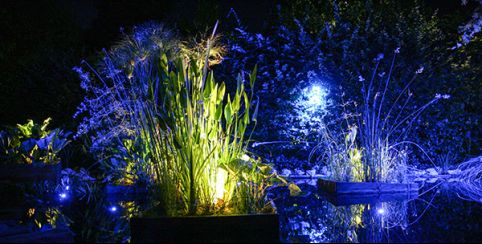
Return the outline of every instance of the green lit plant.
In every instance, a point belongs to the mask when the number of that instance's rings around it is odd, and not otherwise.
[[[159,97],[163,99],[163,103],[138,103],[135,110],[141,127],[140,136],[148,145],[155,181],[159,186],[161,204],[168,215],[205,214],[225,208],[226,212],[245,212],[254,206],[260,206],[256,202],[262,198],[270,172],[266,171],[268,166],[263,166],[246,155],[245,132],[249,123],[255,119],[257,111],[250,118],[250,106],[253,95],[246,93],[241,75],[237,81],[237,88],[231,100],[231,94],[225,95],[225,83],[215,83],[212,72],[207,72],[207,63],[199,67],[199,60],[179,59],[170,64],[164,55],[159,65],[158,75],[159,84],[148,84],[152,87],[157,86]],[[256,68],[250,76],[249,84],[252,89],[255,80]]]
[[[334,180],[342,181],[359,182],[364,181],[364,176],[362,157],[362,149],[357,144],[356,139],[358,130],[356,126],[349,124],[347,132],[342,132],[345,136],[343,142],[340,142],[340,138],[337,138],[332,130],[329,130],[326,126],[321,128],[321,142],[314,148],[310,154],[310,160],[317,152],[319,154],[316,160],[326,162],[328,169],[331,174],[330,177]],[[348,120],[344,121],[348,123]]]
[[[25,125],[17,124],[15,128],[10,128],[5,131],[0,132],[0,157],[4,163],[22,163],[29,164],[36,163],[55,164],[60,162],[59,152],[69,143],[67,138],[70,133],[63,133],[63,131],[58,128],[49,131],[47,128],[52,118],[48,118],[41,124],[34,123],[33,120],[29,120]]]
[[[235,92],[229,93],[224,82],[215,82],[211,66],[220,62],[224,48],[215,45],[216,35],[193,45],[181,44],[166,49],[163,42],[171,43],[158,27],[149,27],[145,29],[140,28],[132,36],[128,36],[123,44],[132,56],[120,65],[115,59],[119,56],[116,51],[106,52],[99,73],[85,62],[98,79],[76,67],[82,79],[82,85],[89,94],[79,109],[79,113],[88,113],[79,128],[77,136],[92,132],[91,152],[96,152],[100,161],[109,160],[112,169],[118,171],[124,182],[137,181],[142,174],[153,187],[165,215],[183,215],[256,212],[264,207],[265,190],[277,180],[282,181],[269,166],[249,156],[246,147],[248,139],[244,136],[249,124],[254,122],[250,130],[256,126],[257,105],[251,113],[256,70],[249,76],[249,88],[246,92],[244,78],[238,75]],[[144,52],[137,52],[137,46],[152,40],[160,40],[149,45],[140,45],[154,48]]]

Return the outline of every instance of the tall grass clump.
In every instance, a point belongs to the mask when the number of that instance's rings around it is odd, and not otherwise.
[[[385,72],[378,73],[378,69],[383,56],[381,53],[375,60],[375,68],[368,82],[360,75],[359,80],[362,84],[363,101],[358,111],[360,115],[357,122],[360,133],[360,140],[363,151],[365,181],[383,181],[381,182],[393,181],[404,182],[407,168],[407,150],[408,146],[414,146],[426,155],[424,149],[409,139],[409,133],[411,128],[420,114],[424,111],[431,105],[441,99],[448,99],[451,95],[442,95],[438,94],[422,106],[418,107],[410,104],[413,97],[410,87],[416,79],[418,75],[422,73],[424,68],[422,66],[415,72],[410,80],[404,84],[398,94],[390,94],[390,90],[395,90],[391,84],[396,56],[400,51],[400,47],[394,51],[389,70],[387,75]]]
[[[368,81],[360,74],[358,80],[361,85],[362,99],[359,103],[355,102],[354,114],[343,112],[344,124],[349,129],[336,133],[326,125],[321,134],[321,143],[315,148],[310,157],[321,151],[320,159],[326,161],[331,171],[333,178],[337,180],[376,182],[405,182],[409,149],[414,147],[427,155],[424,149],[410,139],[410,131],[420,114],[440,99],[447,99],[451,96],[438,94],[423,105],[418,107],[412,103],[413,97],[410,87],[423,71],[423,67],[419,68],[408,82],[402,83],[401,88],[394,87],[393,75],[396,56],[401,51],[398,47],[394,52],[389,67],[388,73],[378,71],[384,57],[381,53],[374,59],[375,67]],[[336,136],[340,134],[345,138],[343,142]],[[399,92],[394,94],[394,90]]]
[[[115,57],[106,52],[101,66],[107,71],[108,76],[96,72],[96,79],[104,92],[86,101],[92,103],[107,97],[111,111],[96,110],[95,116],[103,120],[103,114],[107,114],[107,119],[93,131],[99,135],[106,133],[112,136],[107,142],[107,151],[114,147],[110,152],[111,159],[130,161],[131,168],[136,170],[136,175],[143,175],[153,187],[163,213],[167,215],[189,215],[223,213],[245,213],[261,211],[265,206],[265,190],[277,177],[269,165],[262,164],[260,160],[249,156],[246,147],[248,139],[245,135],[251,121],[256,124],[257,105],[252,112],[253,93],[256,74],[256,67],[249,76],[249,81],[245,81],[241,74],[236,81],[236,89],[231,93],[226,90],[225,82],[216,82],[210,66],[221,62],[223,48],[215,44],[216,38],[214,33],[205,40],[191,45],[179,42],[178,48],[166,49],[158,48],[155,56],[143,55],[127,63],[129,69],[121,67],[114,61]],[[249,84],[249,93],[245,88],[245,82]],[[118,134],[109,134],[115,130],[120,130]],[[123,172],[129,171],[128,167],[121,168]],[[81,72],[84,76],[91,80],[85,72]]]

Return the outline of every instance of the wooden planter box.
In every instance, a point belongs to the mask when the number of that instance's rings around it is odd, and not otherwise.
[[[0,181],[11,181],[14,183],[29,182],[43,180],[55,180],[59,179],[61,170],[61,163],[51,165],[46,164],[32,165],[23,164],[13,165],[4,165],[0,166]]]
[[[276,214],[260,214],[258,215],[243,215],[221,216],[163,217],[151,217],[133,218],[130,220],[131,234],[131,239],[133,243],[174,242],[194,242],[198,243],[207,242],[254,243],[252,242],[263,243],[279,243],[279,216]]]
[[[358,204],[374,203],[378,202],[397,201],[408,200],[417,198],[419,188],[418,184],[414,183],[409,184],[395,183],[360,182],[339,182],[322,179],[318,179],[317,185],[319,189],[323,190],[326,194],[328,201],[329,201],[336,206]]]

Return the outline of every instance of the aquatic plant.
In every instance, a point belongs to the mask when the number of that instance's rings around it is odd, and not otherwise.
[[[384,55],[380,53],[375,59],[375,68],[368,82],[361,74],[358,78],[362,93],[362,100],[359,107],[357,102],[353,102],[355,113],[351,114],[344,111],[340,125],[348,126],[348,132],[332,132],[333,128],[327,125],[322,126],[320,138],[321,142],[313,150],[310,155],[310,160],[318,152],[317,162],[321,161],[329,166],[333,179],[348,181],[391,182],[406,182],[407,157],[410,147],[415,147],[415,150],[420,150],[428,159],[433,164],[432,160],[421,146],[410,139],[409,133],[420,114],[433,104],[442,99],[449,99],[450,95],[436,94],[433,98],[423,105],[418,107],[412,104],[413,94],[410,89],[417,76],[423,72],[423,67],[419,68],[408,82],[403,83],[403,88],[397,93],[393,93],[390,85],[394,83],[392,79],[396,55],[401,51],[398,47],[394,52],[389,68],[388,74],[378,70]],[[346,138],[343,142],[335,137],[342,135]]]
[[[214,207],[229,208],[242,212],[252,207],[256,200],[262,198],[264,179],[259,177],[264,173],[268,175],[272,172],[264,165],[246,155],[245,131],[251,120],[256,121],[256,109],[250,117],[250,102],[253,96],[246,93],[241,75],[237,81],[237,88],[232,100],[229,93],[225,101],[225,83],[215,83],[212,72],[207,72],[207,63],[202,66],[198,66],[197,60],[177,60],[170,65],[164,55],[157,69],[159,84],[148,83],[163,102],[155,103],[137,103],[133,112],[139,122],[140,132],[139,136],[144,140],[150,153],[151,167],[161,198],[161,205],[168,215],[209,213]],[[250,76],[249,84],[252,88],[255,81],[256,68]],[[149,75],[140,73],[136,77],[150,77]]]
[[[339,134],[325,125],[320,128],[320,143],[317,144],[310,153],[309,157],[309,161],[322,162],[328,166],[328,173],[330,174],[330,178],[340,181],[361,182],[365,180],[365,178],[362,161],[362,153],[363,149],[359,148],[356,141],[358,129],[355,125],[348,124],[348,131],[344,131]],[[348,123],[348,119],[345,119],[344,123]],[[343,142],[340,142],[341,138],[343,138]]]
[[[37,124],[32,120],[28,120],[27,124],[17,124],[17,126],[12,128],[8,128],[4,131],[0,131],[0,157],[3,163],[20,163],[31,164],[33,163],[56,164],[61,161],[59,154],[62,149],[69,143],[68,137],[70,133],[66,133],[62,130],[58,128],[51,130],[47,129],[47,128],[52,118],[48,118],[41,124]]]
[[[99,159],[106,161],[106,166],[120,172],[121,178],[127,174],[133,176],[126,181],[137,181],[141,175],[153,187],[165,215],[204,214],[218,212],[249,212],[261,210],[264,205],[264,191],[277,176],[271,167],[248,155],[245,134],[248,126],[252,121],[256,125],[257,106],[251,110],[256,72],[256,67],[249,77],[248,83],[241,74],[236,81],[236,90],[230,94],[224,82],[216,83],[210,66],[220,61],[223,48],[217,45],[214,33],[205,40],[195,44],[183,43],[164,50],[162,40],[167,37],[154,30],[159,27],[148,26],[147,34],[137,40],[139,28],[128,39],[135,44],[145,38],[152,41],[152,35],[162,37],[160,42],[153,42],[153,50],[139,56],[136,51],[126,67],[118,64],[115,56],[105,51],[100,73],[88,64],[84,63],[95,75],[85,72],[80,68],[76,68],[82,79],[82,85],[89,94],[79,108],[79,114],[84,116],[77,135],[90,135],[93,142],[90,150],[97,154]],[[246,81],[249,85],[249,93],[245,88]]]
[[[147,99],[143,96],[134,97],[145,89],[142,83],[131,82],[135,64],[139,62],[150,62],[160,58],[160,52],[165,53],[170,57],[179,51],[179,42],[174,33],[161,24],[151,22],[133,27],[133,34],[122,32],[122,39],[109,50],[105,50],[99,55],[103,58],[93,66],[86,62],[82,62],[83,66],[88,68],[92,73],[87,72],[81,67],[73,68],[79,75],[81,82],[80,86],[85,92],[84,99],[73,116],[82,120],[77,129],[74,139],[82,139],[87,142],[88,151],[92,154],[107,178],[114,182],[121,184],[131,184],[138,181],[142,182],[147,180],[143,173],[142,165],[146,156],[139,139],[135,137],[135,121],[131,121],[127,109],[135,99]],[[136,93],[130,94],[129,89],[133,91],[137,89]]]
[[[366,181],[396,181],[401,182],[405,181],[406,170],[407,146],[414,146],[426,155],[424,149],[410,139],[408,135],[413,124],[422,112],[434,103],[442,99],[448,99],[451,95],[445,95],[437,94],[425,104],[421,106],[409,106],[414,94],[410,91],[410,87],[416,79],[418,75],[422,73],[425,68],[421,67],[413,74],[411,79],[403,85],[403,87],[398,94],[390,94],[390,86],[394,69],[396,55],[400,52],[400,47],[394,50],[388,74],[384,72],[378,73],[380,62],[383,58],[383,54],[379,54],[375,59],[375,68],[368,82],[360,75],[359,80],[362,84],[363,101],[360,107],[357,111],[360,115],[357,119],[359,130],[361,146],[363,150],[364,172]]]

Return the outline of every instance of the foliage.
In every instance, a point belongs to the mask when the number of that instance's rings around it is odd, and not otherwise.
[[[206,67],[200,66],[199,59],[179,60],[170,65],[164,55],[158,69],[159,84],[149,83],[148,87],[156,87],[158,96],[165,98],[162,103],[137,104],[134,113],[139,114],[137,120],[140,124],[140,137],[146,142],[151,153],[155,181],[159,186],[162,206],[168,215],[203,214],[222,209],[226,212],[250,212],[260,205],[271,170],[268,166],[255,161],[245,154],[244,136],[247,126],[251,120],[256,121],[256,109],[250,119],[250,102],[253,97],[245,92],[243,81],[240,76],[237,81],[237,87],[233,100],[230,93],[225,101],[225,85],[215,83],[212,72],[206,74]],[[250,76],[250,87],[254,85],[256,70]],[[149,75],[140,73],[137,76],[143,79]]]
[[[375,68],[369,82],[365,80],[361,75],[358,80],[362,83],[363,100],[360,110],[361,115],[358,119],[358,125],[360,129],[361,143],[364,150],[363,156],[364,162],[363,168],[366,181],[393,181],[404,182],[407,168],[407,145],[414,145],[425,154],[425,150],[412,141],[409,137],[413,123],[422,112],[431,105],[441,99],[448,99],[451,95],[442,95],[438,94],[425,104],[417,106],[412,104],[413,93],[410,90],[411,85],[416,79],[418,74],[422,74],[424,67],[419,68],[414,74],[413,78],[408,81],[398,94],[390,94],[394,90],[391,85],[393,77],[395,58],[400,51],[398,47],[394,52],[390,67],[387,76],[384,71],[380,73],[377,71],[382,56],[377,56]]]
[[[463,25],[459,26],[459,32],[461,35],[461,42],[457,42],[454,48],[459,48],[463,45],[465,45],[472,41],[476,35],[476,34],[480,32],[482,28],[482,1],[479,0],[479,6],[475,9],[474,10],[472,17],[468,22]],[[467,1],[462,1],[462,5],[468,4],[467,3]]]
[[[24,125],[19,124],[15,127],[0,132],[0,157],[3,163],[16,163],[35,164],[39,163],[52,164],[58,164],[61,160],[59,156],[60,151],[69,143],[68,137],[70,133],[64,133],[62,129],[57,128],[53,130],[48,130],[47,128],[52,118],[48,118],[41,124],[37,124],[30,120]]]
[[[416,1],[390,2],[380,1],[350,2],[326,1],[322,2],[307,0],[287,5],[282,14],[291,26],[298,24],[292,18],[300,20],[308,31],[313,33],[326,41],[319,49],[327,56],[326,60],[338,67],[335,72],[340,74],[340,81],[346,94],[350,94],[351,99],[360,103],[363,99],[363,90],[360,94],[357,76],[371,77],[372,57],[377,57],[377,52],[388,53],[400,46],[402,50],[397,56],[396,71],[392,73],[392,91],[395,96],[405,88],[403,81],[410,80],[412,71],[424,67],[426,71],[418,75],[421,82],[409,89],[412,93],[420,95],[412,97],[413,106],[423,107],[427,99],[423,94],[449,93],[452,98],[451,104],[445,103],[441,106],[435,106],[417,119],[412,126],[413,141],[428,149],[427,154],[433,158],[448,151],[453,155],[454,163],[461,160],[466,153],[478,155],[480,150],[473,146],[473,142],[477,140],[478,131],[475,126],[481,115],[476,113],[478,105],[474,103],[480,90],[476,77],[480,76],[480,60],[473,55],[479,49],[472,43],[458,51],[451,48],[457,40],[451,29],[455,29],[460,23],[446,19],[456,20],[457,13],[445,16],[431,10],[423,3]],[[425,155],[419,151],[413,151],[408,155],[411,162],[427,162]],[[390,65],[386,63],[384,67],[387,71]],[[479,40],[476,35],[473,41]]]
[[[363,182],[365,179],[365,173],[363,169],[362,155],[363,149],[358,146],[356,141],[358,129],[355,125],[350,125],[347,118],[344,122],[349,127],[344,137],[344,141],[340,142],[341,138],[337,138],[339,133],[335,133],[327,126],[323,126],[320,135],[320,143],[314,147],[309,156],[311,162],[314,157],[315,161],[321,164],[327,164],[329,173],[331,178],[338,181],[359,182]]]
[[[105,54],[98,71],[91,69],[97,78],[77,67],[82,80],[82,86],[88,93],[77,114],[84,117],[76,136],[89,134],[93,142],[90,150],[110,168],[133,176],[133,180],[145,179],[149,183],[155,185],[161,205],[166,215],[244,212],[258,211],[257,207],[263,205],[264,191],[277,176],[270,167],[246,155],[245,132],[250,121],[256,122],[257,107],[250,113],[253,93],[246,93],[242,76],[238,77],[235,91],[231,94],[227,91],[225,83],[216,83],[210,66],[219,62],[223,48],[216,45],[214,34],[205,41],[206,47],[202,48],[203,44],[181,43],[171,40],[162,27],[151,23],[134,29],[133,34],[125,37],[121,44],[123,52],[118,56],[116,48]],[[256,73],[256,68],[249,78],[249,86],[253,89]],[[137,51],[138,46],[147,47],[147,51]],[[178,43],[170,46],[164,43]],[[106,171],[108,175],[113,171]]]
[[[248,32],[246,27],[240,25],[231,33],[224,38],[228,51],[222,65],[215,67],[223,79],[235,78],[235,71],[241,70],[247,73],[250,67],[255,64],[259,64],[256,88],[259,97],[258,104],[260,111],[257,129],[253,134],[253,149],[269,161],[276,162],[276,167],[281,168],[281,163],[288,163],[296,160],[303,164],[306,160],[305,155],[310,146],[315,140],[318,128],[323,117],[327,115],[331,104],[330,98],[333,79],[324,65],[324,55],[318,50],[322,40],[307,33],[301,24],[295,29],[290,29],[281,24],[273,27],[269,34],[255,33]]]
[[[377,56],[374,70],[369,81],[359,75],[358,80],[362,89],[363,100],[360,105],[354,103],[356,113],[352,116],[345,115],[345,119],[350,131],[345,137],[344,147],[340,147],[332,135],[325,131],[321,136],[321,142],[314,151],[321,150],[321,156],[318,161],[322,160],[330,166],[335,179],[347,181],[404,182],[407,169],[407,150],[411,147],[427,156],[426,152],[421,146],[414,142],[410,134],[414,123],[427,108],[441,99],[449,99],[450,95],[437,94],[425,104],[418,106],[414,104],[413,99],[414,95],[410,88],[419,74],[423,73],[423,67],[418,69],[410,80],[404,83],[404,87],[398,93],[392,94],[398,89],[393,89],[393,77],[395,58],[400,51],[398,47],[394,52],[390,67],[387,74],[378,70],[383,58],[383,53]],[[330,126],[326,126],[325,130],[329,130]],[[433,161],[429,156],[428,160]]]
[[[83,168],[77,171],[67,168],[62,170],[61,174],[60,183],[56,188],[56,192],[60,194],[62,193],[66,193],[68,197],[71,197],[76,199],[83,200],[84,198],[88,201],[95,201],[95,199],[90,199],[96,196],[93,194],[97,188],[101,188],[96,184],[96,179],[91,176],[88,171]]]
[[[124,34],[122,40],[109,50],[100,54],[103,59],[96,64],[96,70],[84,61],[84,65],[93,70],[96,77],[92,77],[91,73],[86,72],[80,67],[73,68],[80,76],[82,88],[85,92],[84,100],[80,105],[74,117],[79,117],[83,119],[78,128],[75,137],[86,141],[90,152],[100,165],[106,177],[119,184],[131,184],[135,182],[146,182],[148,179],[141,166],[147,155],[139,138],[135,138],[135,121],[131,121],[125,108],[129,106],[130,99],[122,100],[124,95],[132,95],[132,100],[136,94],[128,94],[124,93],[130,88],[135,89],[143,89],[142,84],[136,83],[130,84],[136,63],[141,62],[151,63],[155,60],[160,58],[160,52],[170,56],[178,51],[179,43],[172,32],[160,24],[150,22],[133,28],[133,35]],[[114,79],[121,75],[124,79]],[[134,99],[147,99],[141,96]]]
[[[321,132],[323,121],[334,121],[345,113],[356,114],[356,107],[340,109],[346,102],[341,100],[340,94],[349,95],[349,102],[363,103],[364,98],[358,77],[370,77],[375,57],[382,53],[389,53],[400,46],[402,50],[398,55],[394,70],[391,75],[391,94],[384,99],[394,101],[405,86],[404,82],[411,79],[411,74],[423,65],[425,72],[418,74],[418,85],[410,87],[410,92],[418,95],[411,98],[412,104],[418,108],[424,106],[429,99],[423,94],[450,93],[453,102],[433,106],[432,110],[420,115],[412,124],[412,141],[428,149],[427,154],[435,159],[449,151],[454,163],[460,161],[465,153],[478,155],[479,149],[474,144],[478,137],[476,125],[480,118],[476,104],[479,88],[477,78],[480,74],[480,60],[475,53],[480,51],[476,44],[480,38],[475,37],[473,41],[459,50],[452,50],[456,36],[452,35],[458,24],[455,20],[450,21],[435,11],[431,11],[425,4],[417,1],[392,2],[380,1],[346,2],[301,0],[282,3],[276,25],[264,33],[251,33],[241,25],[225,38],[229,51],[225,61],[226,66],[219,66],[224,75],[234,75],[230,67],[244,70],[255,62],[260,65],[257,87],[260,100],[261,117],[257,132],[252,137],[261,142],[254,144],[259,152],[274,161],[278,167],[307,168],[313,167],[305,162],[292,159],[293,155],[300,158],[316,144],[312,144],[314,135]],[[306,111],[298,102],[303,90],[320,82],[329,90],[328,99],[332,105],[326,111],[320,110],[321,114],[308,115],[309,121],[307,125],[297,111]],[[415,163],[427,162],[426,156],[419,150],[408,150],[408,160]],[[391,66],[389,62],[380,64],[380,69],[388,71]],[[336,129],[341,139],[347,127]],[[295,164],[279,162],[285,158],[289,161],[299,161]],[[300,145],[294,147],[289,142]]]

